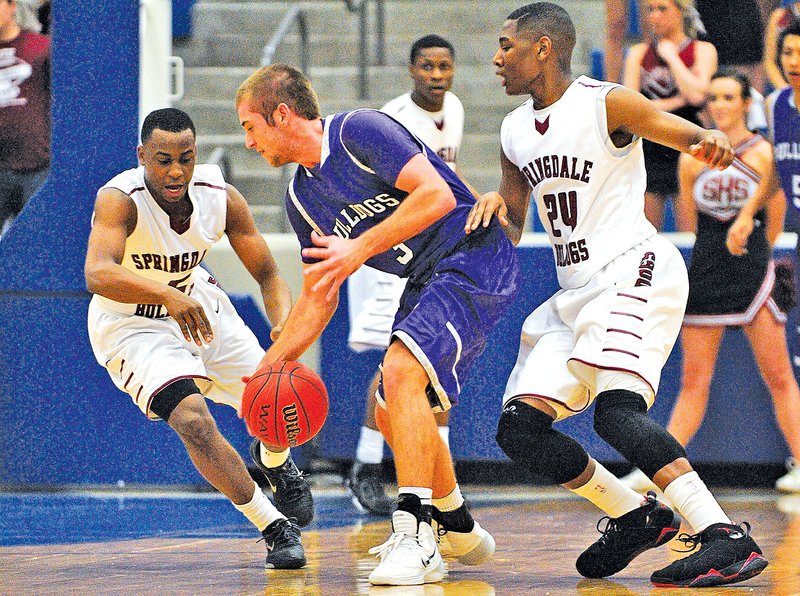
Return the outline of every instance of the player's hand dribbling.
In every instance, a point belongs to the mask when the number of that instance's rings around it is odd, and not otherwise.
[[[213,332],[204,310],[198,301],[178,290],[173,290],[170,294],[168,299],[163,302],[168,313],[178,324],[187,342],[193,342],[200,346],[210,343],[213,339]]]
[[[723,170],[732,164],[735,156],[733,148],[727,136],[720,131],[710,130],[700,141],[690,147],[690,154],[695,158],[707,164],[712,168]]]
[[[331,302],[337,295],[340,287],[348,276],[358,269],[366,259],[360,254],[358,242],[351,239],[344,239],[334,235],[324,236],[312,232],[311,239],[316,247],[303,249],[302,256],[320,259],[322,260],[304,269],[304,276],[317,275],[321,276],[311,289],[315,292],[326,290],[326,301]]]
[[[746,213],[740,212],[740,213],[729,228],[726,240],[726,245],[730,253],[735,256],[742,256],[748,253],[746,248],[748,239],[753,230],[754,226],[753,218]]]
[[[503,197],[498,193],[493,191],[484,194],[480,197],[471,210],[468,216],[465,227],[465,232],[468,234],[472,231],[476,230],[479,226],[488,227],[491,220],[492,216],[496,214],[501,225],[506,226],[510,223],[507,217],[508,210]]]

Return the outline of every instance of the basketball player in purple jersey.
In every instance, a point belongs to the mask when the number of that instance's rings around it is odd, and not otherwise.
[[[797,108],[800,103],[800,22],[795,21],[781,33],[778,43],[778,54],[782,71],[790,86],[772,93],[768,98],[769,130],[774,149],[774,167],[768,169],[758,189],[743,208],[728,231],[727,246],[733,255],[745,255],[748,239],[753,230],[757,213],[763,209],[772,194],[782,187],[788,203],[794,210],[796,215],[800,210],[800,113]],[[800,463],[791,457],[787,462],[788,473],[776,482],[776,488],[788,492],[800,492]],[[798,356],[795,352],[794,361],[797,366]],[[797,337],[793,350],[797,351]]]
[[[471,364],[483,350],[488,334],[510,303],[517,289],[518,265],[515,250],[496,223],[467,236],[464,227],[475,198],[445,162],[386,113],[362,108],[321,119],[316,95],[305,76],[292,67],[278,64],[257,70],[238,88],[236,103],[247,146],[258,151],[271,165],[300,164],[285,197],[288,216],[301,243],[304,266],[304,286],[281,334],[261,363],[298,358],[320,334],[336,309],[339,287],[362,264],[409,279],[392,330],[392,342],[383,361],[377,422],[394,453],[398,482],[398,505],[392,519],[393,533],[386,543],[372,550],[381,560],[368,579],[372,584],[409,585],[440,581],[446,572],[435,534],[445,533],[440,548],[466,564],[477,564],[492,558],[495,540],[471,518],[457,484],[450,454],[437,432],[433,411],[445,411],[456,401]],[[434,534],[432,518],[442,527]]]
[[[503,25],[494,62],[507,95],[530,95],[527,101],[506,116],[501,127],[501,192],[482,195],[468,221],[468,230],[477,230],[498,215],[512,238],[517,242],[532,198],[552,243],[560,290],[531,313],[523,324],[518,359],[507,385],[497,435],[498,444],[513,461],[591,501],[609,516],[601,538],[580,555],[575,566],[584,577],[604,577],[619,572],[644,550],[664,544],[679,531],[679,517],[649,494],[645,501],[591,457],[577,441],[553,428],[554,422],[585,412],[594,401],[594,428],[599,436],[651,478],[698,534],[680,537],[699,551],[652,574],[651,581],[660,586],[712,586],[740,581],[760,573],[767,565],[748,528],[733,524],[687,460],[683,447],[646,413],[656,398],[662,368],[679,334],[689,286],[684,261],[675,246],[659,235],[644,214],[645,171],[641,140],[642,136],[691,154],[711,167],[728,167],[734,156],[728,137],[718,131],[708,131],[657,108],[640,93],[621,86],[571,74],[571,55],[576,41],[573,21],[563,8],[551,2],[535,2],[513,11]]]

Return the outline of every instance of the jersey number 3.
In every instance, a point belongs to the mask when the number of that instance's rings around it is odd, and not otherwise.
[[[564,226],[569,226],[573,231],[577,224],[577,195],[576,191],[571,191],[567,192],[559,192],[557,195],[553,194],[547,194],[543,195],[542,199],[547,210],[547,215],[553,237],[562,237],[562,231],[556,226],[556,222],[560,219]]]
[[[395,258],[399,263],[403,265],[407,264],[414,256],[413,251],[404,243],[400,243],[400,244],[393,246],[393,250],[400,251],[400,254]]]

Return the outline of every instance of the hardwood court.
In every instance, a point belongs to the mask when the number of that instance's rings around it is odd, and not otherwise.
[[[598,536],[595,525],[600,516],[592,507],[559,490],[479,492],[474,487],[469,490],[476,517],[496,537],[497,551],[494,562],[475,569],[450,562],[447,581],[422,587],[370,587],[366,578],[377,561],[366,551],[388,538],[388,522],[358,516],[341,490],[317,491],[317,521],[302,534],[309,563],[306,569],[295,571],[264,571],[264,546],[219,495],[153,497],[107,496],[71,497],[67,495],[27,495],[0,495],[3,514],[0,554],[0,594],[98,593],[245,594],[287,595],[368,594],[482,595],[499,594],[605,595],[658,594],[677,596],[684,594],[800,594],[800,497],[780,497],[772,491],[722,493],[722,504],[735,521],[748,520],[771,565],[760,576],[721,590],[656,589],[648,582],[649,574],[679,555],[663,547],[643,554],[613,580],[584,580],[573,569],[577,555]]]

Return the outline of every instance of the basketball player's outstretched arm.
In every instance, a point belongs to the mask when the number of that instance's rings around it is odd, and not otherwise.
[[[717,130],[704,129],[684,119],[656,108],[649,100],[639,93],[624,87],[616,87],[609,92],[606,99],[607,125],[608,133],[618,146],[625,146],[632,133],[655,142],[689,154],[713,168],[724,169],[733,162],[734,156],[732,145],[725,134]]]
[[[98,194],[95,205],[93,224],[88,243],[85,265],[85,276],[87,288],[90,292],[123,303],[162,304],[180,326],[186,340],[201,346],[204,339],[207,344],[213,339],[212,328],[200,303],[178,289],[137,275],[122,266],[126,240],[135,228],[137,217],[136,207],[130,197],[118,189],[104,188]]]
[[[319,280],[321,274],[309,270],[312,265],[304,264],[303,287],[297,301],[292,308],[280,334],[264,356],[258,368],[268,365],[280,360],[297,360],[313,343],[320,335],[332,317],[338,305],[338,291],[333,301],[328,300],[324,289],[317,290],[313,289]]]
[[[527,180],[517,167],[512,163],[501,148],[501,159],[502,175],[499,192],[492,191],[481,196],[473,207],[468,216],[465,226],[465,232],[470,233],[480,226],[487,227],[491,220],[492,216],[496,214],[508,237],[516,245],[520,241],[527,215],[531,192],[531,188]]]
[[[282,276],[269,248],[256,226],[246,200],[236,188],[229,184],[227,188],[228,192],[226,226],[225,232],[236,254],[259,285],[267,316],[272,326],[271,338],[275,340],[279,335],[291,309],[291,293],[288,285]]]

